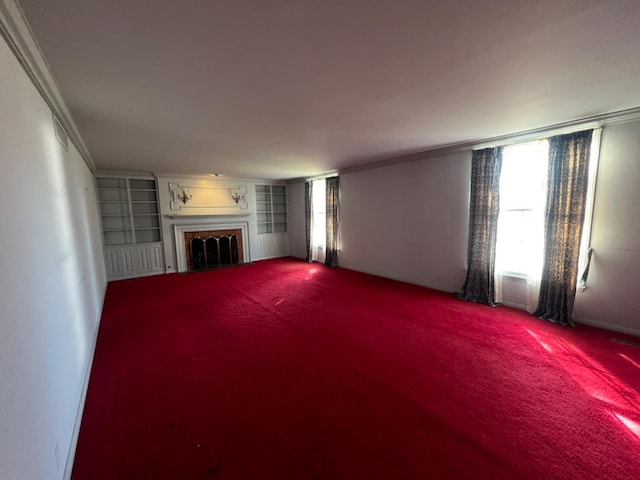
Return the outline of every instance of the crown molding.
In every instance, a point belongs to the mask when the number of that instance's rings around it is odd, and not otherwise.
[[[536,140],[586,129],[601,128],[605,126],[631,122],[640,120],[640,107],[606,113],[528,130],[489,138],[467,141],[441,146],[407,155],[393,157],[356,166],[340,169],[339,174],[350,173],[400,164],[467,152],[478,149],[502,146]]]
[[[298,177],[290,178],[285,180],[286,184],[291,184],[304,183],[308,181],[313,181],[325,179],[332,177],[337,176],[344,170],[331,170],[323,172],[311,176],[305,177]]]
[[[17,0],[0,0],[0,33],[35,87],[52,111],[54,115],[66,131],[74,145],[91,171],[96,172],[95,164],[82,138],[62,95],[49,66],[26,19],[23,11]]]

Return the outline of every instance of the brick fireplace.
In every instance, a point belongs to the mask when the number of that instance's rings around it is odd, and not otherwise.
[[[248,248],[248,222],[210,222],[212,223],[177,224],[173,225],[177,267],[177,272],[197,271],[212,268],[217,268],[240,264],[251,261]]]
[[[224,230],[209,230],[184,232],[184,246],[186,258],[187,270],[193,271],[230,266],[244,263],[243,240],[242,229],[226,229]]]

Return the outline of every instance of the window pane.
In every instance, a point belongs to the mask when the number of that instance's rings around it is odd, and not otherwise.
[[[503,162],[500,180],[500,214],[498,224],[498,234],[496,267],[498,271],[522,274],[533,274],[539,269],[541,245],[544,233],[542,218],[546,196],[546,182],[548,159],[548,141],[539,141],[505,147],[503,153]]]
[[[545,193],[548,159],[548,141],[539,141],[505,147],[503,155],[503,162],[500,183],[500,201],[501,208],[510,209],[532,208],[540,204],[544,199],[544,191]]]
[[[499,226],[500,270],[518,273],[526,273],[528,270],[528,249],[530,245],[530,239],[536,234],[532,230],[531,220],[532,216],[531,210],[513,210],[509,211],[503,211],[500,215]]]
[[[312,245],[323,246],[326,240],[326,217],[325,213],[326,205],[326,182],[323,178],[323,180],[314,181],[312,190],[313,200],[313,220]]]

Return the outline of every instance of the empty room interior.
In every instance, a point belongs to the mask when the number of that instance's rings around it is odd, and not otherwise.
[[[635,0],[510,1],[354,0],[193,1],[0,0],[0,171],[5,180],[0,194],[6,213],[0,232],[0,478],[7,479],[579,479],[640,479],[640,4]]]

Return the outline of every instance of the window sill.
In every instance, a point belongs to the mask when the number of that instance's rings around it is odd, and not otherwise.
[[[513,280],[525,282],[527,281],[527,277],[526,274],[511,272],[499,272],[503,278],[507,278]]]

